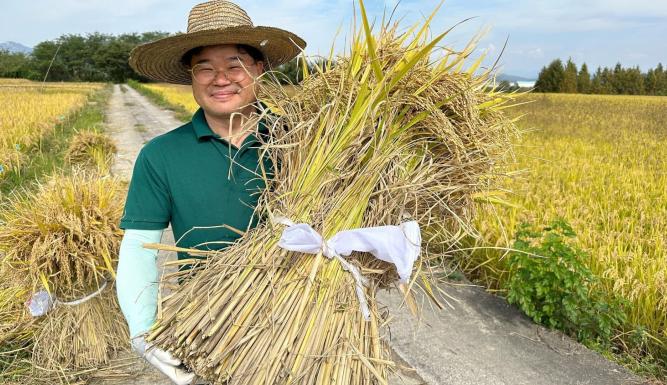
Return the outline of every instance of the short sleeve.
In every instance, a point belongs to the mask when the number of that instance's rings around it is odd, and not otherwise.
[[[126,200],[124,213],[120,223],[121,229],[154,230],[159,230],[167,227],[171,217],[171,200],[166,175],[166,167],[159,153],[148,151],[145,146],[137,157]]]

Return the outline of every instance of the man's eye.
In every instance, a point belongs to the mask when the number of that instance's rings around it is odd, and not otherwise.
[[[198,69],[199,72],[204,73],[210,73],[214,71],[214,69],[210,68],[202,68]]]

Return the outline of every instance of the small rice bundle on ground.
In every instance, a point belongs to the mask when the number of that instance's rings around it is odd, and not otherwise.
[[[118,226],[123,207],[125,189],[122,183],[109,177],[101,178],[93,174],[78,173],[72,176],[55,176],[32,192],[15,194],[0,211],[0,252],[5,254],[3,262],[8,268],[27,278],[27,291],[32,294],[40,292],[54,304],[45,316],[37,318],[32,360],[35,367],[44,372],[39,375],[52,374],[67,376],[108,363],[114,352],[127,347],[128,333],[117,303],[113,283],[114,273],[122,233]]]
[[[23,166],[27,160],[27,156],[20,150],[20,146],[16,145],[15,147],[3,148],[0,147],[0,182],[11,172],[20,173]]]
[[[112,163],[114,155],[117,151],[116,145],[111,138],[103,133],[88,131],[81,131],[76,134],[72,140],[66,152],[65,160],[71,165],[98,171],[103,174],[108,174]]]
[[[488,88],[488,74],[473,76],[477,62],[467,71],[460,70],[466,57],[474,50],[474,41],[462,52],[451,52],[432,63],[438,53],[435,48],[446,34],[429,39],[428,24],[419,25],[406,34],[397,34],[397,26],[384,25],[377,36],[373,36],[362,5],[363,32],[356,33],[348,56],[338,59],[334,66],[304,80],[301,92],[290,97],[279,89],[267,90],[265,102],[276,113],[265,116],[272,124],[272,137],[262,148],[277,168],[272,172],[264,169],[261,178],[271,174],[270,187],[262,195],[257,213],[267,220],[245,233],[241,241],[220,252],[198,252],[210,256],[176,292],[165,298],[150,340],[180,358],[199,375],[217,384],[384,384],[392,364],[379,331],[385,321],[374,299],[376,289],[399,279],[395,267],[366,253],[353,253],[348,259],[370,282],[362,289],[371,309],[368,321],[361,315],[355,278],[338,261],[324,256],[290,252],[279,247],[283,227],[271,219],[286,217],[297,223],[308,223],[327,240],[338,232],[354,228],[400,224],[408,217],[438,234],[426,237],[422,255],[415,268],[409,288],[429,287],[428,263],[442,255],[429,250],[445,250],[470,231],[474,196],[495,187],[494,167],[507,153],[516,127],[499,112],[511,99],[511,95],[498,94]]]

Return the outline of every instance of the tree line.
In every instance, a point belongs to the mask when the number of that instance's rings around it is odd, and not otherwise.
[[[591,94],[616,94],[639,95],[667,95],[667,72],[660,63],[655,68],[649,69],[646,73],[642,73],[639,67],[624,68],[619,62],[614,68],[600,67],[591,75],[585,62],[579,67],[569,58],[565,65],[559,58],[542,68],[535,84],[535,92],[542,92],[578,93]]]
[[[122,83],[130,79],[141,81],[148,81],[133,71],[128,63],[129,56],[132,49],[138,45],[168,36],[166,32],[146,32],[140,34],[136,33],[116,35],[97,33],[89,34],[84,36],[72,34],[64,35],[55,40],[42,42],[36,45],[31,54],[15,53],[0,50],[0,78],[23,78],[41,81],[45,79],[49,81],[72,81],[107,82]],[[276,69],[282,73],[275,75],[282,84],[296,84],[301,81],[302,73],[298,61],[303,59],[296,59]],[[323,61],[316,61],[307,65],[313,71],[315,65],[323,65]]]
[[[34,80],[43,80],[48,72],[47,81],[64,81],[123,82],[128,79],[145,80],[133,71],[128,63],[130,51],[137,45],[167,36],[166,32],[147,32],[139,34],[134,33],[115,36],[107,34],[95,33],[84,36],[71,34],[64,35],[55,40],[42,42],[36,45],[31,54],[0,52],[0,77],[23,78]]]

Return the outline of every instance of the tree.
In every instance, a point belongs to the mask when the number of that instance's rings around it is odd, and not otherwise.
[[[543,68],[539,74],[535,86],[537,92],[560,92],[563,81],[565,71],[561,59],[556,59],[549,64],[549,66]]]
[[[0,50],[0,78],[16,78],[27,77],[29,74],[29,58],[26,54],[20,53],[13,53]]]
[[[587,94],[591,93],[592,84],[591,83],[591,78],[586,63],[583,63],[579,72],[577,76],[577,89],[579,93],[583,93]]]
[[[563,79],[559,91],[565,93],[577,93],[577,68],[573,61],[569,58],[566,64],[565,71],[564,69]]]

